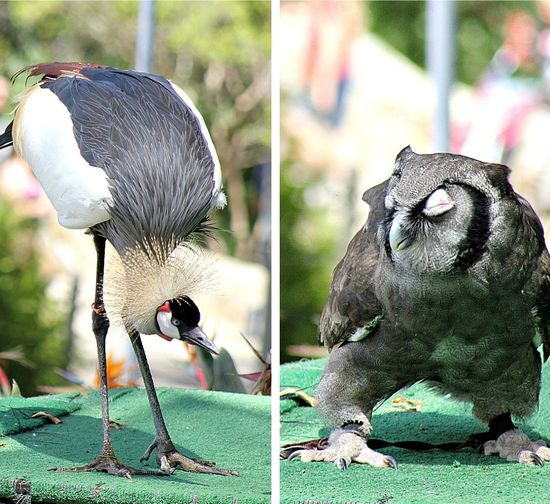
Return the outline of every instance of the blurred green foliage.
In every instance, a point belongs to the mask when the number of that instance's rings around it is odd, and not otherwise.
[[[254,230],[258,220],[257,201],[260,195],[249,189],[254,167],[269,161],[271,131],[270,86],[271,4],[263,1],[230,2],[224,1],[192,2],[159,1],[155,2],[155,42],[153,71],[174,81],[189,95],[205,119],[220,158],[229,205],[227,210],[216,213],[216,227],[232,231],[218,234],[218,240],[209,243],[212,247],[247,260],[258,259],[258,249],[265,247]],[[9,77],[25,66],[48,61],[81,61],[126,68],[133,68],[139,1],[0,1],[0,74]],[[9,273],[0,270],[3,286],[0,295],[1,314],[4,326],[0,333],[0,350],[23,342],[28,356],[37,368],[20,372],[13,366],[13,376],[20,382],[23,393],[28,394],[37,385],[52,385],[58,382],[51,370],[54,366],[64,366],[59,357],[65,354],[60,326],[50,318],[54,314],[45,297],[46,282],[38,276],[36,252],[30,248],[24,257],[15,257],[11,244],[19,243],[20,226],[12,220],[10,224],[2,222],[2,243],[0,251],[2,260],[13,265]],[[13,84],[12,103],[28,84],[23,76]]]
[[[281,264],[280,268],[281,302],[281,362],[292,359],[287,353],[288,345],[317,345],[316,326],[321,309],[327,297],[331,271],[335,265],[333,256],[338,238],[338,229],[332,233],[327,229],[328,207],[312,208],[305,204],[306,191],[316,183],[315,176],[306,175],[300,167],[287,161],[282,161],[281,169],[280,196],[281,211],[280,226],[280,246]],[[298,178],[292,175],[299,171],[302,175]]]
[[[536,2],[525,0],[509,0],[503,2],[471,0],[457,2],[456,77],[458,81],[468,84],[474,84],[486,69],[489,62],[502,42],[504,21],[507,14],[514,10],[524,10],[536,17]],[[401,1],[376,1],[365,3],[369,27],[372,32],[379,36],[421,67],[425,67],[425,31],[426,1]]]
[[[66,344],[65,324],[58,307],[46,296],[47,282],[41,275],[39,269],[40,258],[34,242],[37,225],[37,221],[16,216],[10,206],[4,201],[0,199],[0,321],[0,350],[4,351],[20,346],[26,358],[33,364],[32,368],[24,367],[16,362],[6,361],[0,363],[10,380],[15,378],[24,396],[36,393],[36,387],[45,384],[55,385],[61,382],[60,377],[53,371],[54,367],[65,368]]]

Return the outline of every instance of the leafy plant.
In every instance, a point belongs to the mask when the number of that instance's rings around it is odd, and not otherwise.
[[[327,297],[331,276],[331,272],[335,264],[336,240],[339,236],[336,229],[332,234],[328,224],[327,207],[313,207],[306,205],[306,191],[315,184],[315,176],[301,173],[300,180],[290,180],[292,174],[299,171],[297,167],[290,166],[290,162],[283,162],[281,169],[281,237],[281,358],[283,362],[292,358],[287,352],[288,345],[305,344],[317,345],[316,324]]]
[[[66,337],[64,331],[63,318],[59,308],[46,297],[47,280],[41,276],[39,265],[39,255],[35,240],[37,225],[36,221],[17,216],[5,201],[0,201],[0,347],[7,349],[16,347],[26,358],[0,359],[3,371],[18,383],[24,396],[36,393],[38,383],[60,383],[61,379],[53,370],[55,366],[64,367]],[[34,367],[28,366],[29,361]]]

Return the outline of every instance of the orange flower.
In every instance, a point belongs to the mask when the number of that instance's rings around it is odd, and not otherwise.
[[[126,361],[124,358],[116,360],[111,353],[109,353],[106,358],[107,370],[107,383],[109,388],[119,388],[134,387],[138,384],[133,380],[128,379],[127,366]],[[97,390],[100,384],[99,373],[99,369],[96,369],[96,372],[94,380],[94,386]]]

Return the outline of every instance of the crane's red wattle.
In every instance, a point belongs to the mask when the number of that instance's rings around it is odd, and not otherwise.
[[[171,311],[168,300],[163,305],[159,307],[157,311],[160,312],[166,312],[170,313]]]

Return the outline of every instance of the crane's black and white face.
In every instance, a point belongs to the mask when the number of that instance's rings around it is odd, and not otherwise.
[[[500,197],[500,191],[508,190],[505,167],[485,164],[468,158],[444,154],[421,156],[405,149],[398,157],[385,200],[385,217],[379,232],[379,238],[384,246],[385,254],[396,270],[415,274],[460,271],[465,271],[482,259],[488,250],[490,236],[494,231],[491,207]],[[495,180],[501,187],[495,186]]]
[[[187,296],[172,299],[167,301],[157,309],[156,321],[159,330],[158,335],[166,339],[176,339],[183,340],[203,348],[212,353],[218,354],[218,350],[216,346],[205,334],[198,326],[200,319],[200,313],[195,303]]]

